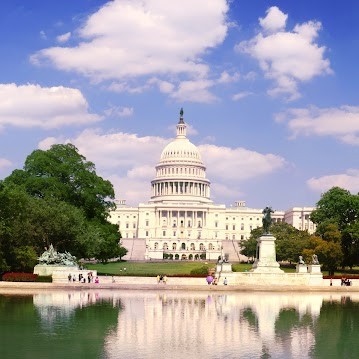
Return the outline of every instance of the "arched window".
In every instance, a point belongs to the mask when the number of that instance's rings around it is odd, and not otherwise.
[[[163,250],[168,250],[168,246],[167,242],[164,242],[163,245]]]
[[[177,248],[177,244],[174,242],[172,245],[172,250],[176,250]]]
[[[195,250],[195,244],[193,243],[190,244],[190,249],[193,250]]]
[[[205,250],[205,247],[203,243],[200,243],[200,247],[199,245],[200,250],[203,250],[201,251]]]
[[[154,245],[154,249],[157,250],[158,248],[158,242],[155,242]]]
[[[184,250],[186,249],[186,244],[184,243],[181,244],[181,249]]]
[[[211,242],[208,247],[210,249],[208,250],[213,250],[213,245]]]

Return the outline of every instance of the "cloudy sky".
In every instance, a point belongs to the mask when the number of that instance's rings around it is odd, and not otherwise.
[[[359,3],[355,0],[340,1],[316,0],[287,1],[247,0],[116,0],[112,1],[94,0],[5,0],[1,2],[0,25],[0,179],[9,175],[14,169],[22,168],[26,158],[35,148],[47,149],[54,143],[73,143],[87,159],[95,163],[98,174],[112,182],[118,199],[126,199],[129,205],[149,200],[151,179],[163,148],[175,135],[175,127],[182,106],[190,140],[199,147],[211,182],[212,198],[215,203],[233,204],[235,200],[245,200],[249,207],[262,208],[267,205],[279,210],[297,206],[314,206],[323,192],[334,186],[340,186],[356,194],[359,190],[359,65]]]

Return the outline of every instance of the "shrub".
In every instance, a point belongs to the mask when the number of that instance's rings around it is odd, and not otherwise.
[[[52,281],[52,276],[38,276],[36,280],[36,282],[42,282],[51,283]]]
[[[38,276],[37,274],[16,272],[10,272],[3,275],[2,278],[3,281],[16,282],[34,282],[37,280]]]
[[[209,268],[210,267],[203,265],[205,266],[202,266],[198,268],[192,269],[190,272],[191,275],[202,275],[206,276],[208,274]]]

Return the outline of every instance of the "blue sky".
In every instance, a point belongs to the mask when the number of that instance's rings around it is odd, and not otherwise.
[[[47,149],[54,143],[73,143],[85,157],[96,164],[97,173],[113,183],[117,198],[134,205],[148,200],[155,167],[163,148],[174,136],[180,108],[183,107],[190,140],[199,147],[211,182],[212,198],[215,203],[233,204],[235,200],[245,200],[249,207],[261,208],[268,205],[281,211],[294,206],[314,206],[323,192],[336,185],[357,193],[359,189],[359,107],[358,102],[359,2],[352,0],[343,2],[318,0],[314,1],[214,0],[118,0],[114,1],[88,0],[64,0],[60,2],[41,0],[4,0],[0,17],[0,178],[6,178],[14,169],[22,167],[27,156],[36,148]]]

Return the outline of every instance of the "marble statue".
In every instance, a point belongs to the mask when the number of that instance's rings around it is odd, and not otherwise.
[[[304,265],[305,263],[302,256],[299,256],[299,264],[300,264]]]
[[[312,264],[316,265],[320,265],[319,264],[318,258],[316,254],[313,254],[312,257]]]

